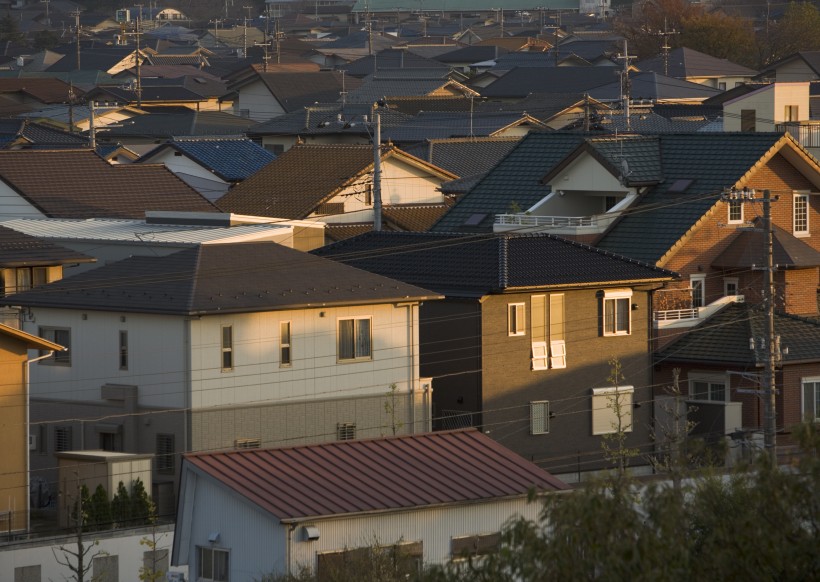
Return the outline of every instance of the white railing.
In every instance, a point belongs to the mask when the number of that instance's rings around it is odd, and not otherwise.
[[[495,224],[498,225],[522,227],[597,227],[597,220],[595,217],[577,217],[555,216],[537,216],[522,214],[499,214],[495,216]]]
[[[666,310],[654,312],[655,320],[658,321],[666,321],[688,319],[697,319],[699,311],[698,308],[685,308],[687,309]]]

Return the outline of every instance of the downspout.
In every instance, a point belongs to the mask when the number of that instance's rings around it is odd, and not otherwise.
[[[292,545],[292,536],[298,524],[291,524],[287,526],[286,537],[286,578],[291,576],[291,571],[292,559],[291,555]]]
[[[183,331],[184,359],[184,397],[183,418],[183,453],[190,452],[189,433],[189,415],[192,415],[191,404],[192,399],[191,364],[191,352],[192,348],[191,343],[191,318],[185,318]]]
[[[413,303],[407,304],[408,324],[409,346],[410,352],[408,372],[408,384],[410,392],[410,403],[412,434],[417,433],[416,424],[415,379],[415,335],[414,316]]]
[[[26,497],[26,533],[30,533],[30,516],[31,512],[30,493],[30,452],[28,444],[29,443],[30,419],[30,365],[34,363],[50,357],[54,354],[54,350],[50,350],[47,354],[31,359],[24,360],[24,372],[25,416],[26,438],[24,439],[26,468],[26,489],[25,493]]]

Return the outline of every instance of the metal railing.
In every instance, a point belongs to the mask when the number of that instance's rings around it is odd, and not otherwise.
[[[686,309],[681,309],[657,311],[654,312],[654,319],[657,321],[666,321],[688,319],[697,319],[699,312],[698,308],[684,308]]]
[[[499,214],[495,216],[495,224],[500,225],[522,227],[597,227],[597,217],[577,217],[555,216],[537,216],[522,214]]]
[[[786,122],[788,123],[775,124],[775,129],[779,132],[784,131],[789,133],[804,147],[820,148],[820,123],[812,122]]]

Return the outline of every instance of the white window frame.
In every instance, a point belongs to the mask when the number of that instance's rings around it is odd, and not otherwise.
[[[702,402],[725,402],[729,401],[730,378],[725,374],[720,373],[698,372],[689,372],[687,375],[688,391],[689,399]],[[696,398],[695,383],[707,383],[707,399]],[[717,399],[713,398],[713,387],[718,385],[722,385],[723,399]]]
[[[196,546],[197,554],[196,558],[197,570],[197,576],[196,580],[199,582],[229,582],[230,578],[230,551],[226,549],[201,546]],[[214,567],[215,563],[214,559],[217,553],[222,553],[226,554],[225,560],[225,577],[215,577],[216,573]],[[210,571],[210,577],[205,576],[204,560],[206,551],[210,553],[211,564],[209,569]]]
[[[784,122],[786,123],[799,121],[799,105],[784,105]]]
[[[55,351],[52,357],[39,360],[38,365],[71,366],[72,353],[71,352],[71,328],[58,326],[41,326],[39,329],[39,336],[44,339],[61,345],[66,349],[63,351]],[[41,351],[41,355],[45,355],[48,351]]]
[[[530,401],[530,434],[532,435],[549,434],[549,429],[550,409],[548,400],[543,400],[539,401]]]
[[[292,321],[288,320],[279,322],[280,342],[279,347],[280,367],[292,367],[293,356],[292,347]]]
[[[526,312],[525,303],[521,302],[519,303],[510,303],[507,305],[508,325],[508,336],[522,336],[526,335],[526,319],[525,321]]]
[[[793,193],[793,235],[796,237],[810,237],[810,211],[810,203],[809,192],[803,191]],[[805,223],[805,227],[798,228],[798,222],[800,218],[798,214],[798,201],[805,205],[803,219]]]
[[[724,277],[724,296],[734,296],[739,294],[739,279],[736,277]],[[729,292],[729,287],[733,285],[735,289],[735,293],[731,294]]]
[[[632,334],[631,312],[631,298],[634,294],[630,288],[625,290],[605,290],[602,299],[602,331],[604,336],[621,336]],[[621,309],[626,309],[627,326],[626,330],[618,329],[619,314]],[[613,306],[612,315],[614,319],[612,323],[612,331],[609,331],[610,326],[607,311],[608,302],[612,302]]]
[[[220,364],[222,372],[228,372],[233,371],[235,366],[233,345],[234,347],[234,340],[233,325],[222,325],[220,328]],[[226,342],[226,329],[230,335],[229,334],[228,342]]]
[[[615,408],[616,403],[620,405],[622,417],[621,426],[622,432],[633,432],[634,386],[628,386],[612,387],[594,388],[592,399],[592,415],[591,426],[593,435],[613,434],[618,431],[618,418]]]
[[[801,418],[810,422],[820,423],[820,376],[801,378]],[[809,402],[806,397],[807,389],[813,389],[813,401]]]
[[[373,359],[373,333],[372,316],[368,315],[364,316],[342,317],[337,319],[337,362],[347,362],[370,361]],[[353,357],[342,357],[342,341],[341,330],[343,322],[353,321]],[[368,346],[367,353],[357,354],[357,334],[360,321],[367,321],[368,329]]]
[[[532,352],[532,370],[547,370],[549,367],[549,353],[546,341],[534,341],[531,348]]]
[[[742,224],[744,221],[744,204],[742,199],[731,199],[727,201],[727,220],[728,224]],[[733,210],[738,211],[739,216],[733,219]]]
[[[690,288],[692,300],[692,308],[704,307],[706,304],[706,274],[694,274],[690,276]],[[695,292],[699,290],[699,294]]]

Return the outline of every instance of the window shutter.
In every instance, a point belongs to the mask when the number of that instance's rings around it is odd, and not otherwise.
[[[531,429],[530,434],[534,435],[541,434],[545,434],[549,432],[549,401],[535,401],[530,403],[530,419]]]
[[[545,341],[534,341],[532,344],[532,370],[543,370],[548,369],[548,360],[547,345]]]
[[[565,340],[564,303],[564,294],[551,294],[549,302],[549,328],[551,340]]]
[[[553,368],[566,368],[566,346],[564,340],[550,341],[550,351],[551,355],[550,360],[550,366]]]
[[[531,325],[533,342],[546,342],[547,338],[546,331],[546,296],[542,295],[535,295],[531,297]]]

